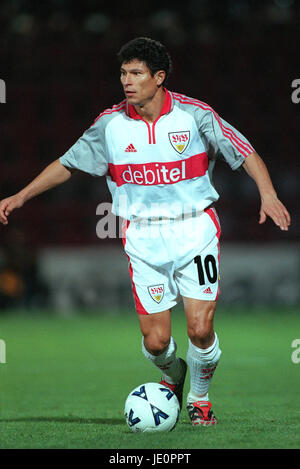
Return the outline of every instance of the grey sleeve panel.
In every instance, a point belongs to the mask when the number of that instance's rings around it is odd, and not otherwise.
[[[212,108],[209,109],[197,109],[196,116],[199,132],[213,149],[215,154],[221,153],[225,160],[234,171],[244,163],[246,157],[255,151],[245,136],[218,115]]]
[[[102,119],[97,119],[91,127],[87,129],[77,141],[60,159],[61,164],[66,167],[80,170],[95,176],[102,176],[107,173],[108,165],[106,158],[105,143],[105,127]]]
[[[222,155],[225,160],[230,166],[234,170],[240,167],[248,155],[255,151],[247,139],[236,129],[230,124],[223,119],[207,104],[201,101],[183,96],[183,102],[176,101],[176,105],[185,111],[191,114],[195,120],[200,136],[204,144],[210,161],[214,161],[218,155]]]

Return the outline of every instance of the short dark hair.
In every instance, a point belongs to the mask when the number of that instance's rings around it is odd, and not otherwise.
[[[120,65],[127,63],[135,59],[145,62],[145,63],[149,69],[152,76],[159,70],[164,70],[166,73],[166,77],[163,83],[164,86],[172,70],[172,63],[171,58],[164,45],[160,42],[147,37],[138,37],[124,44],[117,55]]]

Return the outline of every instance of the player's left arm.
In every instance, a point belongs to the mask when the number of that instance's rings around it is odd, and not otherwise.
[[[291,218],[289,212],[283,204],[278,198],[270,177],[267,167],[261,157],[256,152],[252,152],[245,160],[242,166],[246,171],[249,176],[253,178],[258,188],[260,194],[261,200],[260,216],[259,223],[261,224],[265,222],[268,216],[272,219],[275,224],[280,227],[281,230],[287,231],[291,222]]]
[[[209,106],[204,103],[197,108],[196,118],[200,134],[209,142],[215,152],[219,151],[234,171],[242,165],[246,171],[255,181],[261,197],[261,206],[259,224],[265,223],[268,215],[281,230],[287,230],[291,222],[290,216],[286,208],[278,198],[274,188],[266,165],[256,152],[248,140],[235,128],[223,119]]]

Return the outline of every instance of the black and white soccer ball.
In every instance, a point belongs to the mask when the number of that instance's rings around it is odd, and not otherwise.
[[[178,421],[180,413],[180,408],[178,400],[175,394],[167,387],[158,383],[151,382],[140,385],[130,392],[125,403],[124,413],[128,427],[134,432],[146,432],[169,431],[174,429]]]

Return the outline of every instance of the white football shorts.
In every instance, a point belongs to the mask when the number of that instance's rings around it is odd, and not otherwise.
[[[132,221],[124,220],[123,227],[123,245],[128,258],[129,267],[136,310],[138,314],[150,314],[167,310],[173,307],[180,301],[182,296],[202,300],[217,300],[219,293],[219,269],[220,253],[219,242],[221,231],[220,224],[215,208],[208,208],[196,216],[190,216],[183,219],[152,221]]]

